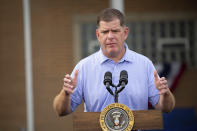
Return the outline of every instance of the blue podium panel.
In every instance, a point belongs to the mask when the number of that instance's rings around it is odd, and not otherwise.
[[[177,108],[172,111],[173,112],[167,113],[163,113],[163,119],[164,129],[162,130],[148,130],[151,131],[197,131],[197,120],[195,116],[195,110],[192,108]]]

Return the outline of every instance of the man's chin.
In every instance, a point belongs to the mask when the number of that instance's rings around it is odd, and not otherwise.
[[[116,57],[118,53],[116,52],[118,51],[110,51],[108,54],[111,58]]]
[[[104,54],[108,57],[112,58],[116,57],[118,53],[117,49],[113,48],[109,48],[103,52],[106,52]]]
[[[108,52],[111,54],[112,52],[112,54],[117,52],[117,48],[115,47],[110,47],[112,48],[108,48]]]

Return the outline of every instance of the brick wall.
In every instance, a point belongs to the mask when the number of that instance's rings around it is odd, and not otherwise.
[[[21,3],[17,0],[8,1],[6,0],[1,0],[0,3],[0,74],[1,72],[0,79],[0,130],[5,131],[9,131],[18,129],[25,126],[26,118],[25,92],[24,61],[24,57],[23,36],[22,31],[23,33],[22,20],[22,7]]]

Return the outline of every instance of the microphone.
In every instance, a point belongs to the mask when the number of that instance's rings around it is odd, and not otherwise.
[[[122,91],[124,89],[128,82],[128,75],[127,71],[123,70],[122,70],[120,74],[120,78],[118,86],[122,86],[121,87],[118,91],[118,93]]]
[[[111,89],[110,90],[110,85],[112,85],[112,73],[108,71],[108,72],[105,73],[104,77],[104,81],[103,82],[106,87],[108,91],[111,95],[114,95]]]
[[[127,71],[123,70],[122,70],[120,74],[120,78],[119,83],[122,87],[123,86],[127,85],[128,81],[128,75]]]

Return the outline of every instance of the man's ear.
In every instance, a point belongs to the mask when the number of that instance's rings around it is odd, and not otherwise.
[[[96,29],[96,34],[98,40],[99,34],[98,29]]]
[[[124,29],[125,39],[126,40],[128,36],[129,32],[129,28],[127,26],[123,28],[126,28]]]

